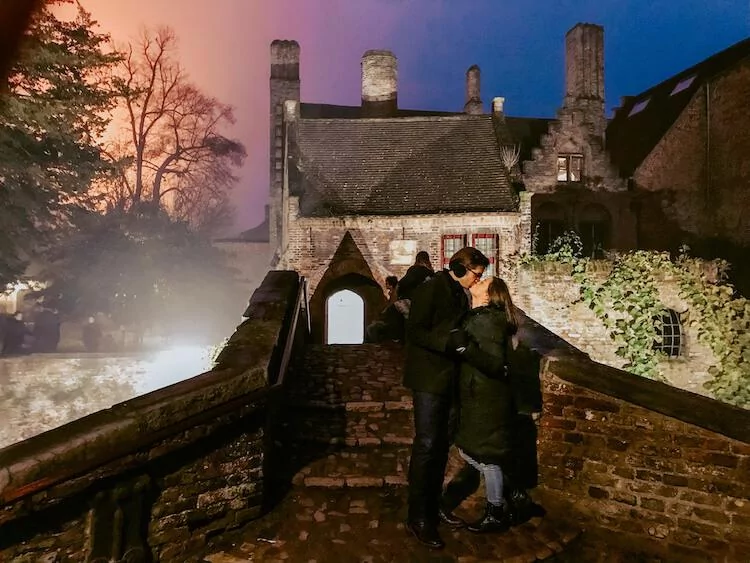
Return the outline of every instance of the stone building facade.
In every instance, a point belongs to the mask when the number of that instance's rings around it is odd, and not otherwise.
[[[483,112],[478,66],[468,68],[463,112],[439,112],[399,108],[397,57],[385,50],[367,51],[362,58],[362,102],[359,107],[303,103],[300,98],[299,45],[293,41],[274,41],[271,46],[271,150],[270,239],[273,267],[296,269],[310,279],[313,311],[325,319],[324,305],[329,296],[345,286],[358,292],[365,302],[365,322],[377,317],[385,301],[382,291],[363,291],[362,287],[382,287],[386,275],[403,275],[419,249],[429,251],[436,269],[445,266],[450,255],[463,245],[476,245],[490,257],[492,272],[502,272],[514,256],[531,251],[535,231],[551,237],[568,228],[583,230],[587,253],[606,248],[630,249],[635,247],[635,228],[627,185],[604,153],[603,30],[598,25],[578,24],[566,36],[566,96],[555,120],[506,116],[503,97],[494,98],[489,114]],[[323,335],[325,321],[315,333]]]

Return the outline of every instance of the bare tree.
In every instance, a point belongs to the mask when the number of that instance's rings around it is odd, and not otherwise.
[[[512,171],[514,167],[518,164],[520,155],[520,146],[516,145],[508,146],[510,145],[503,145],[501,149],[501,159],[504,165],[508,171]]]
[[[127,134],[109,143],[108,150],[111,159],[119,164],[108,188],[110,204],[118,207],[149,206],[155,208],[161,207],[200,224],[206,221],[198,214],[198,208],[212,214],[217,201],[228,201],[227,194],[237,180],[233,171],[242,164],[246,151],[240,142],[226,137],[221,130],[235,122],[232,108],[205,94],[190,82],[176,57],[176,37],[170,28],[161,28],[156,31],[144,30],[138,43],[128,45],[123,55],[118,87]]]

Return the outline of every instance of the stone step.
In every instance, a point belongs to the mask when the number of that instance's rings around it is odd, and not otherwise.
[[[359,374],[352,375],[350,381],[344,381],[330,377],[326,378],[312,377],[307,374],[302,374],[295,382],[294,388],[290,392],[290,397],[297,402],[316,405],[336,406],[354,402],[402,402],[411,401],[411,392],[400,384],[401,382],[375,376]],[[372,377],[371,381],[364,381],[364,377]]]
[[[362,447],[390,444],[411,445],[413,438],[413,414],[410,403],[394,402],[377,403],[371,402],[356,402],[337,407],[294,406],[294,419],[284,423],[285,430],[292,441],[308,441]]]
[[[333,405],[351,402],[377,402],[410,400],[411,393],[401,385],[404,359],[402,347],[398,346],[385,346],[370,344],[355,346],[319,346],[315,345],[308,347],[300,367],[295,373],[291,392],[294,397],[302,401],[315,401]]]
[[[542,519],[536,519],[501,534],[473,534],[465,530],[452,531],[442,525],[440,529],[447,546],[438,553],[422,547],[407,533],[404,524],[407,510],[406,491],[401,488],[367,489],[357,488],[339,489],[299,488],[293,490],[276,509],[247,525],[234,545],[225,547],[223,551],[210,553],[204,560],[213,563],[240,563],[250,561],[282,562],[291,561],[394,562],[392,561],[463,563],[495,562],[526,563],[548,560],[565,551],[567,546],[581,534],[580,529],[570,525],[566,513],[550,514]],[[462,515],[468,519],[478,518],[479,513],[462,507]]]
[[[411,450],[409,446],[382,445],[378,448],[361,448],[345,447],[310,462],[292,478],[292,483],[298,486],[340,489],[341,488],[380,488],[388,486],[405,486],[407,482],[407,474]]]

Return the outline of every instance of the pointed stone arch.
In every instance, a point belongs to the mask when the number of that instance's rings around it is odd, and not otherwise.
[[[326,327],[326,301],[332,294],[345,289],[351,290],[362,298],[364,302],[364,320],[365,326],[377,319],[386,303],[386,298],[382,288],[377,282],[369,265],[349,231],[344,235],[328,266],[314,287],[310,302],[311,324],[313,342],[325,343]]]

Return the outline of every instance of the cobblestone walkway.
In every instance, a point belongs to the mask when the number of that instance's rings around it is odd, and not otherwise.
[[[353,346],[311,347],[304,360],[305,372],[296,378],[284,409],[288,422],[282,449],[290,471],[291,488],[278,506],[264,517],[249,524],[242,532],[241,539],[229,548],[205,558],[212,563],[269,562],[317,563],[340,562],[497,562],[515,563],[539,561],[551,558],[578,536],[579,530],[550,515],[543,519],[535,519],[504,534],[476,535],[465,530],[453,531],[441,528],[447,547],[441,551],[431,551],[418,544],[405,530],[406,506],[406,478],[413,431],[413,419],[410,392],[401,386],[402,349],[397,346]],[[465,502],[457,513],[469,519],[477,518],[485,500],[478,494]],[[449,473],[455,470],[461,463],[453,451]]]

